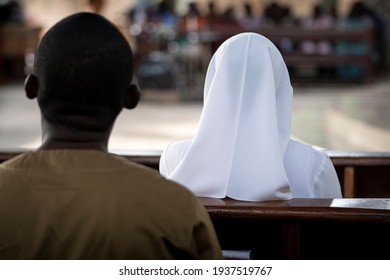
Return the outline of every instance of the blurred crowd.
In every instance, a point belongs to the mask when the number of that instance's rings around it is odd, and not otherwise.
[[[340,16],[336,7],[316,5],[312,8],[312,13],[305,17],[297,17],[291,7],[277,2],[271,2],[263,8],[263,11],[255,11],[250,2],[241,2],[240,6],[229,6],[220,7],[217,1],[210,1],[201,6],[195,1],[189,2],[185,11],[179,14],[177,10],[178,0],[134,0],[132,5],[127,10],[123,11],[125,22],[118,23],[132,42],[135,50],[147,52],[151,49],[166,49],[172,41],[177,39],[181,36],[196,31],[211,31],[233,33],[245,31],[258,31],[263,28],[288,27],[295,27],[310,30],[318,30],[335,29],[350,30],[368,28],[372,28],[374,33],[374,46],[377,51],[376,60],[382,60],[384,55],[384,40],[385,28],[384,19],[363,1],[356,1],[350,8],[348,13]],[[346,44],[332,45],[332,42],[312,42],[308,40],[298,46],[300,51],[307,54],[328,54],[332,52],[345,53],[343,52],[362,53],[367,52],[367,46],[358,44],[352,45]],[[21,5],[22,1],[8,0],[0,0],[0,24],[10,22],[21,23],[26,20]],[[103,8],[114,3],[104,0],[84,0],[83,10],[98,13],[102,13]],[[287,40],[277,45],[284,53],[298,47]],[[193,36],[187,36],[189,41],[197,39]]]
[[[335,7],[323,6],[319,4],[312,7],[312,13],[305,17],[297,17],[291,7],[274,2],[267,4],[261,13],[256,13],[251,4],[243,1],[240,10],[235,6],[228,6],[221,9],[218,5],[218,1],[211,1],[201,6],[196,2],[189,2],[185,14],[176,14],[175,1],[163,0],[157,3],[153,1],[143,1],[139,0],[127,13],[127,23],[132,38],[137,38],[134,42],[134,48],[142,57],[154,50],[162,50],[166,52],[174,52],[184,45],[194,43],[208,43],[207,40],[213,41],[212,34],[232,35],[239,32],[250,31],[260,32],[265,29],[276,28],[294,28],[310,32],[317,31],[331,31],[372,30],[373,38],[372,43],[343,40],[331,41],[326,39],[322,40],[303,40],[296,42],[287,37],[275,43],[282,53],[298,53],[308,55],[350,54],[357,55],[364,55],[368,53],[372,58],[373,63],[378,67],[384,66],[386,53],[385,42],[385,28],[384,19],[363,1],[356,1],[350,8],[347,14],[340,15]],[[337,69],[337,77],[342,80],[361,79],[365,71],[360,65],[349,65]]]
[[[293,28],[310,32],[328,30],[347,30],[372,29],[373,40],[370,46],[365,42],[361,42],[318,40],[303,40],[296,42],[287,37],[275,43],[282,53],[299,53],[308,55],[349,54],[365,54],[369,52],[375,65],[384,68],[386,59],[385,21],[367,2],[357,1],[351,6],[349,11],[340,15],[336,7],[317,5],[313,6],[311,14],[304,17],[298,17],[294,12],[294,8],[277,2],[270,2],[261,11],[254,9],[251,3],[242,1],[239,5],[224,6],[218,1],[212,1],[199,3],[195,1],[188,3],[186,8],[178,13],[178,0],[134,0],[132,4],[122,11],[122,21],[114,21],[126,36],[131,44],[135,53],[136,65],[145,64],[145,60],[151,60],[157,62],[147,71],[164,72],[161,65],[167,65],[167,69],[174,68],[180,56],[180,52],[184,52],[185,59],[193,57],[199,60],[200,52],[199,43],[209,43],[216,39],[218,34],[233,35],[240,32],[249,31],[261,32],[262,29],[279,28]],[[0,25],[6,23],[22,23],[26,20],[19,1],[7,0],[0,0]],[[79,9],[105,15],[103,11],[114,2],[104,0],[87,0],[78,2]],[[347,67],[341,68],[338,74],[340,78],[361,77],[363,69],[357,66],[351,68]],[[196,64],[192,62],[192,71],[196,71]],[[171,63],[173,53],[176,61]],[[161,81],[170,80],[165,77]]]
[[[212,31],[225,32],[256,31],[262,28],[289,27],[295,27],[310,30],[338,29],[347,30],[369,28],[374,30],[375,46],[378,50],[378,55],[383,55],[384,45],[383,38],[385,26],[384,21],[375,11],[362,1],[357,1],[352,5],[348,14],[340,17],[336,7],[324,7],[320,5],[315,5],[312,10],[312,14],[304,18],[296,17],[290,7],[273,2],[266,6],[261,14],[256,14],[250,3],[242,3],[242,11],[236,11],[235,6],[229,6],[224,9],[219,8],[216,1],[210,1],[202,10],[196,2],[189,2],[185,15],[178,15],[174,6],[175,1],[163,0],[159,2],[153,1],[138,0],[132,8],[127,12],[128,25],[133,36],[147,36],[153,33],[159,33],[168,40],[173,38],[180,34],[187,34],[194,31]],[[330,42],[320,42],[316,44],[307,40],[300,47],[302,52],[309,54],[327,54],[333,51],[341,52],[365,52],[368,46],[343,44],[333,47]],[[284,52],[292,47],[288,42],[284,42]]]

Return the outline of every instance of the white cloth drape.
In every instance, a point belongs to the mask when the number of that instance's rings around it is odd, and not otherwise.
[[[204,105],[198,129],[193,140],[174,144],[164,151],[160,164],[160,171],[162,175],[185,186],[198,196],[220,198],[227,196],[235,199],[253,201],[289,199],[292,195],[286,168],[285,158],[290,140],[291,111],[293,90],[291,86],[287,69],[280,53],[270,40],[260,35],[253,33],[242,33],[229,39],[222,44],[212,58],[207,72],[204,91]]]

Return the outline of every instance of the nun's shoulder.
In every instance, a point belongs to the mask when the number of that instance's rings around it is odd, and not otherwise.
[[[165,176],[169,176],[171,172],[170,171],[174,170],[186,154],[192,142],[191,140],[182,140],[184,141],[180,141],[174,142],[168,145],[163,151],[161,155],[160,162],[160,173]]]
[[[327,154],[324,149],[307,144],[296,140],[290,139],[287,148],[285,156],[285,160],[303,160],[311,158],[316,162],[325,160],[329,160],[329,158]]]
[[[174,142],[170,144],[164,149],[163,154],[164,152],[166,156],[179,157],[183,157],[186,153],[191,145],[192,141],[193,140],[182,140],[184,141],[180,141]]]

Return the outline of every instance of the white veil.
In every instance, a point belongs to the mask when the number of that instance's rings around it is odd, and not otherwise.
[[[184,185],[198,196],[220,198],[227,196],[235,199],[253,201],[288,199],[292,196],[283,161],[290,135],[292,96],[293,91],[291,86],[287,69],[280,53],[271,41],[261,35],[253,33],[242,33],[229,39],[222,44],[214,55],[209,65],[206,78],[204,92],[204,105],[198,129],[189,150],[168,178]]]

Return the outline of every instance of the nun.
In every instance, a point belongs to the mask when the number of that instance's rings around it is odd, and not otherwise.
[[[227,197],[238,200],[253,201],[287,200],[293,198],[342,198],[340,185],[334,167],[327,154],[309,145],[290,139],[293,89],[291,85],[287,68],[280,53],[273,43],[263,36],[255,33],[241,33],[230,38],[221,45],[211,59],[207,72],[204,90],[204,104],[198,128],[193,139],[172,143],[163,151],[160,161],[160,173],[167,178],[183,185],[199,197],[223,198]]]

